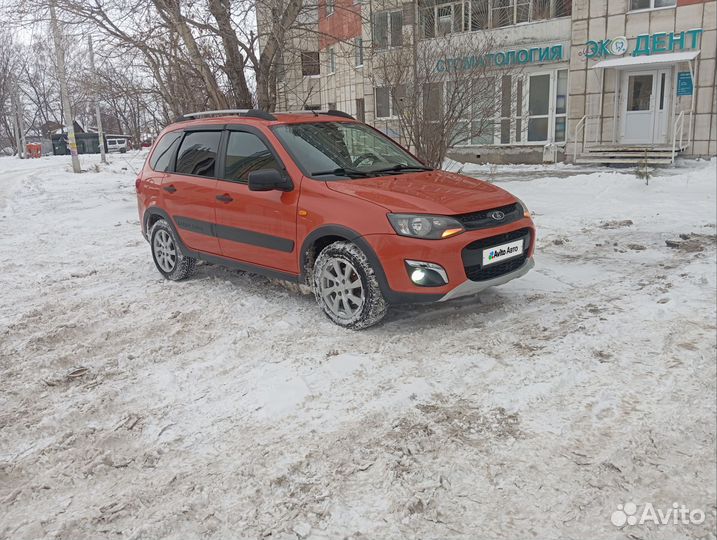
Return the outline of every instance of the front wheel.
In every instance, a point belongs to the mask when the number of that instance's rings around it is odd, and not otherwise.
[[[343,327],[357,330],[372,326],[380,322],[386,314],[387,306],[373,268],[363,252],[355,244],[348,242],[336,242],[323,249],[317,258],[313,270],[313,289],[317,302],[332,322]]]
[[[183,255],[178,245],[174,232],[166,220],[160,219],[153,225],[150,235],[150,241],[153,259],[157,268],[164,277],[170,280],[176,281],[184,279],[188,277],[194,273],[196,263],[196,259]]]

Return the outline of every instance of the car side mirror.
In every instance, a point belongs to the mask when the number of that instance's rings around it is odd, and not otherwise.
[[[249,191],[268,191],[275,190],[287,192],[293,190],[293,182],[276,169],[263,169],[250,172],[248,176]]]

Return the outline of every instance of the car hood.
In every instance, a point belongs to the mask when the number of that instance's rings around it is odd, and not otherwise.
[[[418,173],[409,173],[397,175],[389,175],[375,178],[334,181],[326,183],[330,190],[353,196],[380,205],[395,213],[421,213],[447,215],[468,213],[511,204],[517,200],[506,191],[486,182],[458,174],[435,170]]]

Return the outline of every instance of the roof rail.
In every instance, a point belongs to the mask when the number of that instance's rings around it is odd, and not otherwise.
[[[298,110],[276,111],[274,112],[281,114],[312,114],[315,116],[324,115],[328,115],[352,119],[355,118],[349,114],[342,111],[337,110],[333,109],[324,110],[314,109],[308,109],[306,110]]]
[[[276,116],[271,113],[257,109],[227,109],[223,110],[215,110],[201,111],[185,114],[179,117],[174,121],[179,122],[205,117],[233,115],[261,119],[269,121],[277,120]],[[300,110],[276,111],[276,113],[283,114],[312,114],[315,116],[324,115],[328,115],[351,119],[355,119],[351,115],[342,111],[332,109],[326,110],[313,110]]]
[[[258,118],[266,120],[276,120],[276,118],[270,113],[256,109],[225,109],[223,110],[215,110],[201,111],[185,114],[179,117],[176,121],[183,121],[205,117],[215,116],[238,115],[248,117]]]

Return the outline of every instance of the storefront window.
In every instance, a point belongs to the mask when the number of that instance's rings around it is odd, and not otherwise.
[[[554,141],[559,142],[565,142],[567,104],[568,78],[568,70],[558,70],[556,80],[555,105],[555,114]]]
[[[477,96],[473,101],[474,105],[470,111],[466,111],[465,119],[456,126],[456,145],[517,144],[556,142],[561,143],[566,141],[567,113],[568,69],[553,70],[554,71],[520,75],[504,75],[489,85],[479,83],[482,89],[480,95],[493,94],[487,89],[498,87],[490,103],[481,103]]]
[[[501,80],[501,110],[500,133],[500,140],[503,145],[511,142],[510,132],[511,126],[512,93],[512,84],[510,75],[504,75]]]
[[[528,119],[528,141],[547,141],[548,137],[550,94],[550,74],[541,74],[529,76]]]

